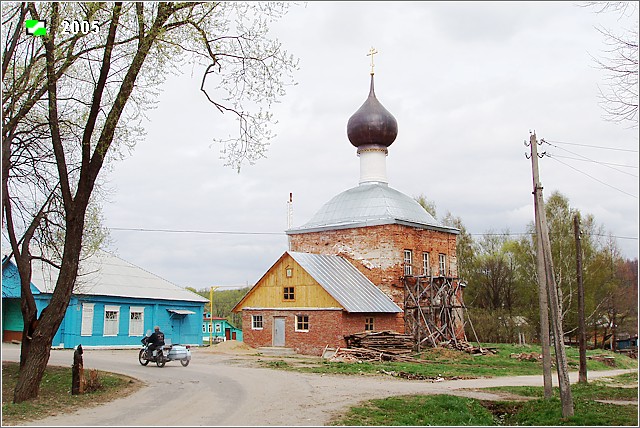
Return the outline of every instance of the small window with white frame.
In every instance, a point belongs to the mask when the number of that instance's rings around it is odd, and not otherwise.
[[[295,331],[305,332],[309,331],[309,316],[307,315],[296,315],[296,326]]]
[[[440,276],[446,276],[446,255],[441,253],[440,255],[439,253],[439,266]]]
[[[412,275],[412,250],[404,250],[404,276],[408,276]]]
[[[217,333],[221,333],[222,331],[222,327],[220,323],[217,323],[215,327],[215,332]]]
[[[423,275],[428,276],[430,276],[430,262],[429,253],[427,252],[423,252]]]
[[[263,328],[263,316],[261,315],[252,315],[252,329],[255,330],[262,330]]]

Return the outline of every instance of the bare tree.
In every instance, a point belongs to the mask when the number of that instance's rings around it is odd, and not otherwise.
[[[267,108],[284,93],[297,61],[284,50],[279,42],[268,37],[268,23],[286,13],[288,3],[184,2],[92,3],[52,2],[47,3],[5,3],[2,8],[3,80],[2,177],[3,232],[7,237],[21,277],[21,304],[24,326],[21,354],[21,375],[13,395],[16,403],[37,397],[53,338],[64,316],[77,280],[79,265],[89,226],[100,227],[99,215],[91,208],[100,188],[99,174],[110,162],[131,150],[142,133],[141,123],[145,110],[153,106],[155,92],[168,72],[179,72],[186,63],[197,63],[206,68],[201,88],[219,111],[233,114],[239,122],[238,136],[224,140],[224,155],[228,165],[237,168],[262,156],[270,137],[269,126],[272,120]],[[38,314],[30,287],[32,262],[37,257],[60,270],[49,305]],[[39,37],[25,34],[24,27],[26,19],[46,21],[46,35]]]
[[[633,21],[629,27],[617,32],[600,25],[597,30],[602,34],[606,48],[602,57],[592,57],[599,68],[604,70],[606,82],[604,88],[599,87],[600,104],[604,111],[607,119],[614,122],[629,123],[633,127],[638,127],[638,31],[637,2],[587,2],[583,5],[596,9],[596,13],[610,12],[619,14],[619,20],[629,17]]]

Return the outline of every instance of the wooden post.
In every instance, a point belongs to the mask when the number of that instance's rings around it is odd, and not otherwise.
[[[542,237],[542,231],[540,225],[538,201],[537,192],[540,187],[538,173],[538,167],[537,142],[534,134],[530,140],[534,191],[535,229],[536,231],[537,255],[538,292],[540,312],[540,336],[542,352],[544,395],[545,399],[551,399],[553,395],[551,370],[552,366],[551,360],[550,347],[549,312],[548,307],[548,295],[543,250]]]
[[[77,395],[83,393],[83,356],[82,358],[83,351],[82,346],[79,344],[74,352],[73,362],[72,369],[72,395]]]
[[[542,187],[538,179],[538,169],[537,158],[538,160],[536,135],[534,132],[530,137],[531,153],[534,172],[534,194],[537,201],[537,220],[541,234],[542,245],[546,280],[554,339],[556,364],[562,409],[562,416],[566,418],[574,415],[574,409],[570,385],[568,370],[568,366],[564,344],[564,334],[562,324],[562,317],[553,267],[551,248],[546,220],[546,214],[544,206],[544,201],[542,193]]]
[[[576,247],[576,268],[577,276],[578,298],[578,319],[579,323],[578,328],[579,356],[579,383],[587,384],[586,340],[585,311],[584,292],[582,270],[582,254],[580,234],[580,218],[578,213],[574,217],[574,228]]]

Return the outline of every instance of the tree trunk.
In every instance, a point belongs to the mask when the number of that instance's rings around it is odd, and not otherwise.
[[[14,403],[18,403],[38,397],[40,383],[48,362],[53,339],[65,315],[77,276],[84,223],[84,216],[74,221],[74,216],[70,216],[71,221],[67,221],[67,233],[65,237],[65,250],[62,264],[54,292],[48,306],[43,309],[32,336],[30,343],[26,348],[27,353],[21,356],[21,361],[24,361],[14,392]]]
[[[14,394],[13,403],[17,404],[37,397],[39,393],[39,387],[50,356],[51,342],[46,336],[36,333],[31,341],[26,357],[21,355],[21,361],[24,357],[24,364],[20,371]]]

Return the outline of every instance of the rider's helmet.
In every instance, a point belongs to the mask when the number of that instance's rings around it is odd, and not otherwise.
[[[160,331],[160,330],[159,326],[155,326],[154,329],[156,332]]]

